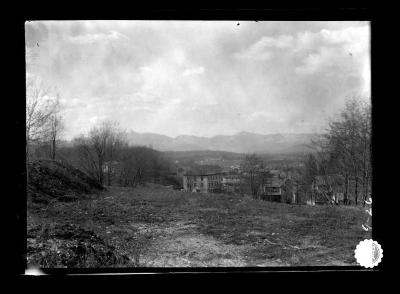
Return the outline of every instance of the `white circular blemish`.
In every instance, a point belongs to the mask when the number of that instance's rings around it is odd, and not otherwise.
[[[366,268],[372,268],[380,263],[381,260],[383,256],[383,251],[379,243],[371,239],[364,239],[366,240],[360,242],[357,246],[355,250],[355,257],[358,263],[362,266]]]

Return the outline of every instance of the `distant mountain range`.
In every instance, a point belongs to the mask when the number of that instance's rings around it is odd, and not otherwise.
[[[232,136],[222,135],[218,135],[211,138],[186,135],[182,135],[175,138],[163,135],[152,133],[138,133],[130,130],[127,135],[129,145],[141,145],[150,146],[155,149],[162,151],[184,151],[205,150],[226,151],[240,153],[288,153],[305,152],[311,150],[307,146],[310,142],[317,134],[313,133],[302,133],[272,134],[266,135],[247,132],[241,132]]]

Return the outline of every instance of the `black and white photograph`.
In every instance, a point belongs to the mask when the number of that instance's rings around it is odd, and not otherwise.
[[[321,266],[364,267],[362,246],[375,246],[373,266],[379,264],[381,248],[362,241],[372,239],[372,196],[373,171],[371,157],[371,21],[329,20],[323,21],[253,20],[33,20],[25,22],[26,99],[26,152],[27,204],[26,260],[28,269],[141,268],[288,268]]]

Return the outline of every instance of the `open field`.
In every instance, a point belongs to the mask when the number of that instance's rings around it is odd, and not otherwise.
[[[318,206],[314,207],[267,202],[244,197],[220,194],[200,194],[175,191],[159,185],[135,188],[111,187],[106,191],[88,195],[77,201],[65,202],[55,202],[46,206],[41,205],[29,206],[28,213],[28,263],[38,263],[43,267],[152,267],[267,266],[348,265],[357,265],[354,256],[354,250],[359,241],[370,237],[370,232],[364,232],[361,226],[367,215],[361,207]]]

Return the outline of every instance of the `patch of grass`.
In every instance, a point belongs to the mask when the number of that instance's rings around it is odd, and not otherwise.
[[[107,259],[107,253],[102,254],[89,247],[85,249],[67,249],[75,254],[89,257],[83,262],[69,263],[70,267],[96,264],[95,256],[99,255],[106,264],[117,266],[134,265],[146,266],[145,261],[149,250],[156,250],[160,260],[164,260],[164,252],[158,244],[163,237],[168,238],[168,230],[176,231],[173,236],[203,236],[202,241],[215,240],[212,246],[226,246],[226,248],[239,248],[247,265],[252,266],[270,261],[288,265],[322,265],[335,263],[354,264],[354,250],[358,242],[371,236],[360,228],[365,218],[364,209],[352,207],[292,205],[255,200],[233,195],[187,193],[156,186],[148,187],[127,188],[111,187],[107,191],[68,203],[54,203],[43,211],[34,211],[36,222],[53,223],[61,226],[72,223],[87,231],[92,232],[106,244],[113,247],[113,252],[129,257],[129,262],[125,263],[122,259]],[[204,255],[177,251],[175,255],[190,259],[199,256],[207,256],[200,264],[215,264],[215,260],[228,259],[238,253],[227,251],[211,253],[209,249]],[[52,234],[33,230],[31,234],[36,234],[37,238],[53,240]],[[57,237],[60,242],[68,242],[77,238],[72,235],[68,240]],[[178,224],[192,225],[177,229]],[[48,252],[50,246],[51,241],[43,251]],[[62,265],[65,263],[53,262],[52,265]],[[56,230],[49,225],[49,232]],[[168,244],[174,243],[174,238]]]

